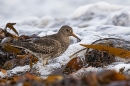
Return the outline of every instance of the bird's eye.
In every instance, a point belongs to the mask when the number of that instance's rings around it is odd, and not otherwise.
[[[68,32],[70,30],[67,29],[66,31]]]

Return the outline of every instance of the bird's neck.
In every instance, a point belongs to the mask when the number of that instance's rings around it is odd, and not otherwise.
[[[64,41],[65,42],[70,42],[69,36],[65,36],[64,34],[57,34],[58,37],[59,35],[60,40]]]

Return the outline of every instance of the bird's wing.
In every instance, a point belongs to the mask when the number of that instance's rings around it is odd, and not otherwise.
[[[61,45],[60,45],[59,41],[52,39],[46,38],[42,38],[44,39],[38,39],[32,42],[23,42],[17,43],[17,45],[28,49],[32,51],[32,52],[45,54],[49,54],[53,53],[57,51]]]
[[[60,45],[59,41],[49,38],[42,38],[44,39],[40,39],[33,42],[35,45],[35,47],[37,47],[41,53],[50,54],[48,53],[53,53],[58,50],[58,48],[62,45]],[[38,51],[38,50],[37,49],[37,51]]]

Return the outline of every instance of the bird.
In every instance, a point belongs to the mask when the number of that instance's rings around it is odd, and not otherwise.
[[[79,40],[80,40],[73,32],[73,31],[72,27],[71,27],[67,25],[63,25],[56,34],[55,34],[44,36],[30,42],[27,42],[17,43],[17,47],[18,46],[22,47],[26,49],[35,56],[39,58],[43,64],[44,65],[46,64],[49,59],[55,58],[61,55],[66,51],[70,44],[70,38],[68,37],[72,36],[78,39]]]

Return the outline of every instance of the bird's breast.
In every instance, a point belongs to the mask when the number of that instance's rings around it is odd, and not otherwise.
[[[68,38],[64,38],[62,42],[61,43],[61,47],[63,52],[65,52],[68,47],[69,47],[70,43],[70,39]]]

